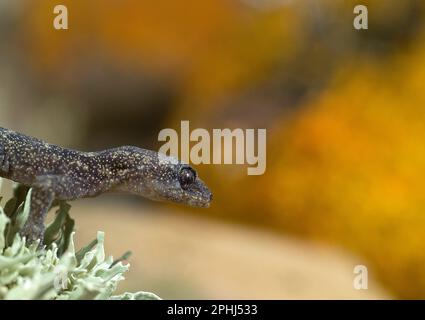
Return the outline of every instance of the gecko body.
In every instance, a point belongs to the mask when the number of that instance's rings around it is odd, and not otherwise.
[[[126,146],[95,152],[85,152],[68,149],[47,143],[41,140],[0,127],[0,177],[9,179],[32,188],[30,214],[21,232],[30,242],[39,239],[43,240],[45,218],[50,207],[55,199],[62,200],[72,200],[88,197],[94,197],[103,193],[116,191],[136,194],[154,200],[160,200],[186,204],[198,207],[208,207],[212,199],[212,194],[199,177],[194,169],[172,157],[167,156],[151,151],[132,146]]]

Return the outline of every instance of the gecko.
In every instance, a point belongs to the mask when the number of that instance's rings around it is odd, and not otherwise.
[[[196,207],[208,207],[212,199],[212,193],[191,166],[180,161],[176,158],[152,151],[133,146],[123,146],[95,152],[86,152],[69,149],[54,145],[33,137],[0,127],[0,176],[27,186],[31,188],[31,198],[29,216],[20,233],[30,242],[38,240],[42,243],[43,239],[45,218],[54,200],[72,201],[81,198],[95,197],[106,192],[121,192],[135,194],[153,200],[181,203]]]

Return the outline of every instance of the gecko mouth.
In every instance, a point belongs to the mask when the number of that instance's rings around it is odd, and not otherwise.
[[[209,193],[209,194],[205,196],[205,195],[200,199],[198,198],[194,200],[189,200],[189,204],[192,206],[196,207],[207,208],[210,206],[212,199],[212,193]]]
[[[209,207],[213,197],[212,193],[200,179],[197,179],[195,183],[185,192],[187,195],[187,202],[190,206],[197,207],[207,208]]]

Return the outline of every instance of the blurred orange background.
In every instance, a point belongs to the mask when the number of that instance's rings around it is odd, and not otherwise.
[[[29,0],[1,2],[0,8],[0,125],[65,146],[87,150],[95,150],[129,144],[158,150],[157,134],[163,128],[180,129],[180,120],[190,120],[191,128],[267,128],[267,170],[263,176],[246,176],[246,167],[238,165],[205,165],[196,167],[214,193],[214,206],[206,210],[146,202],[134,197],[104,197],[76,202],[73,209],[82,243],[95,235],[95,230],[107,230],[107,247],[116,255],[131,248],[133,267],[122,290],[151,290],[166,298],[425,298],[425,181],[425,121],[423,84],[425,80],[425,2],[418,0],[379,0],[361,1],[369,10],[369,30],[355,30],[353,9],[357,1],[306,0],[302,1],[274,0],[134,1]],[[368,267],[370,279],[367,292],[353,289],[353,269],[358,263]],[[66,5],[69,13],[69,30],[55,30],[53,9],[56,4]]]

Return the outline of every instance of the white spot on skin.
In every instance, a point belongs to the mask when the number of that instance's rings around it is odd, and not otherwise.
[[[170,156],[168,156],[162,153],[158,153],[158,162],[160,165],[164,165],[171,164],[176,165],[180,162],[179,161],[177,158]]]

